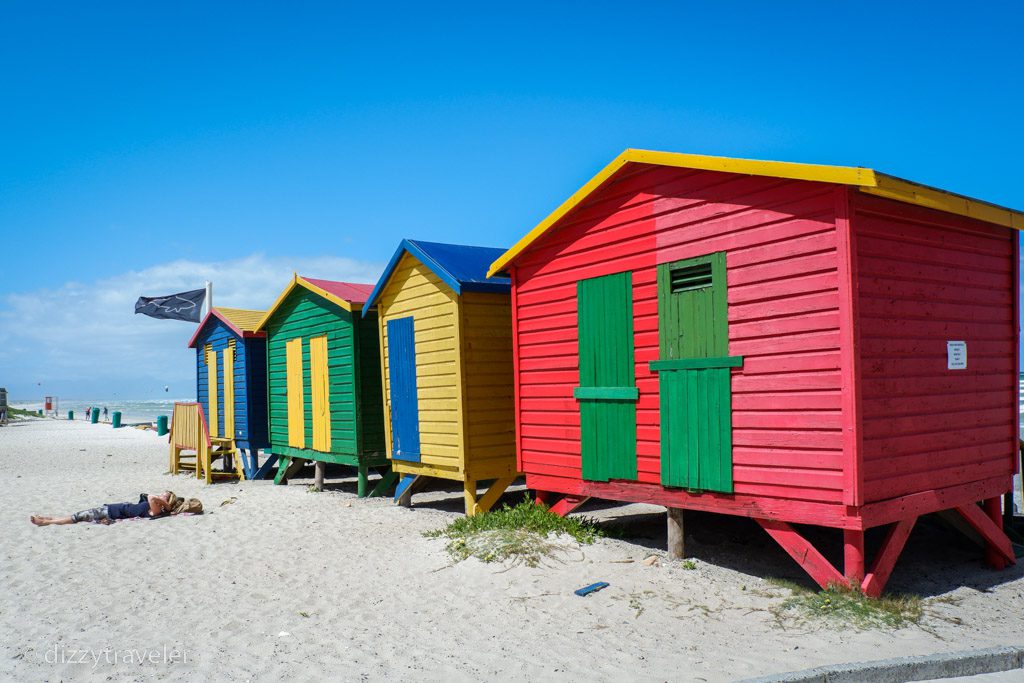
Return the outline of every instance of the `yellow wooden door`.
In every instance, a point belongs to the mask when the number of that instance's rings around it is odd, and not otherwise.
[[[208,405],[209,409],[208,422],[209,432],[211,437],[215,437],[219,436],[218,428],[219,422],[218,370],[217,363],[217,352],[208,344],[205,348],[205,356],[208,373]]]
[[[232,339],[222,355],[223,370],[224,404],[224,437],[234,438],[235,433],[234,412],[235,395],[233,384],[235,345]]]
[[[288,412],[288,446],[298,448],[305,448],[305,418],[303,369],[302,354],[302,338],[291,339],[286,344],[286,385]]]
[[[325,452],[330,451],[331,441],[329,376],[327,339],[326,335],[310,339],[310,357],[311,379],[313,449]]]

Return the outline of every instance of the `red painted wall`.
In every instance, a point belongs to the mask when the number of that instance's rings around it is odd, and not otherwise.
[[[1016,308],[1016,231],[851,191],[853,242],[856,255],[859,370],[861,377],[862,478],[865,503],[1013,473],[1017,445]],[[947,370],[946,341],[967,341],[967,370]]]
[[[730,355],[744,355],[746,364],[733,375],[734,472],[736,499],[770,499],[835,505],[842,502],[844,471],[840,361],[840,298],[835,215],[837,188],[827,184],[640,165],[628,167],[561,221],[560,227],[529,248],[515,263],[519,456],[525,473],[574,480],[580,479],[579,409],[571,394],[578,381],[575,281],[625,270],[633,271],[638,415],[638,469],[643,488],[660,487],[658,378],[646,365],[658,356],[656,264],[723,250],[727,251]]]

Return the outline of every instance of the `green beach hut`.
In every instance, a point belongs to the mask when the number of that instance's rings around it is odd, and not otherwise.
[[[257,329],[267,334],[268,415],[271,452],[280,458],[275,483],[282,483],[309,461],[349,465],[358,469],[358,495],[381,495],[394,480],[385,452],[379,345],[375,312],[362,316],[362,308],[374,286],[315,279],[295,276],[260,322]],[[383,478],[370,490],[369,472],[378,468]]]

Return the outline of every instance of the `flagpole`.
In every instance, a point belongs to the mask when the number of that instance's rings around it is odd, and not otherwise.
[[[206,316],[212,311],[213,305],[213,285],[211,281],[205,281],[206,297]]]

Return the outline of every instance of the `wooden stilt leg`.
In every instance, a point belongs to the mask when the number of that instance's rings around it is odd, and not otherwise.
[[[917,519],[916,517],[910,517],[892,525],[881,547],[861,585],[862,592],[869,597],[880,597]]]
[[[318,461],[315,463],[314,484],[314,491],[323,491],[324,482],[326,465],[323,461]]]
[[[685,556],[684,539],[684,509],[669,507],[667,510],[667,545],[668,557],[671,559],[683,559]]]
[[[464,482],[464,491],[465,513],[468,516],[473,515],[477,500],[476,499],[476,480],[472,479],[466,479]]]
[[[550,508],[550,504],[554,496],[551,492],[538,490],[535,493],[535,504],[540,505],[548,505]]]
[[[362,498],[366,497],[369,491],[368,485],[369,467],[363,464],[359,464],[358,468],[357,489],[357,497]]]
[[[844,534],[844,574],[849,586],[860,586],[865,576],[865,549],[864,542],[865,534],[863,530],[845,529]]]
[[[998,496],[984,500],[983,505],[985,512],[998,529],[1001,534],[1003,530],[1003,524],[1001,502]],[[997,547],[990,542],[986,542],[986,564],[995,569],[1004,569],[1008,564],[1007,560],[1001,555]]]
[[[808,574],[820,587],[827,588],[833,584],[845,585],[845,580],[841,573],[815,548],[788,523],[775,520],[761,519],[755,519],[765,530]]]

